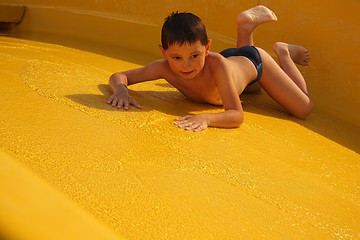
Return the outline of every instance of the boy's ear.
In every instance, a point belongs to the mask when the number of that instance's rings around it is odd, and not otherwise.
[[[205,51],[206,56],[209,54],[211,45],[211,39],[210,39],[205,47],[206,49],[206,53]]]
[[[161,47],[163,46],[159,44],[158,46],[161,51],[161,52],[163,55],[164,59],[166,59],[165,51],[163,47]]]

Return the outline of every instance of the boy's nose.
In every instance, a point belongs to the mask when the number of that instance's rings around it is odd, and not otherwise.
[[[188,60],[185,60],[183,64],[183,68],[186,68],[184,69],[189,68],[190,68],[192,64],[192,60],[190,59],[186,59]]]

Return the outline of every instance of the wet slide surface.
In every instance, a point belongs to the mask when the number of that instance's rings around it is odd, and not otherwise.
[[[85,51],[58,45],[8,37],[0,37],[0,144],[2,164],[16,162],[18,170],[1,171],[0,192],[4,201],[0,201],[2,225],[16,226],[23,213],[14,209],[25,209],[26,200],[18,201],[12,210],[5,204],[7,199],[16,198],[18,192],[31,195],[38,184],[23,188],[13,177],[22,171],[32,172],[28,175],[18,174],[29,185],[37,179],[47,183],[47,188],[57,193],[49,193],[54,199],[32,196],[37,214],[27,215],[29,227],[45,213],[54,209],[41,207],[48,201],[68,201],[85,214],[83,218],[91,218],[93,226],[98,225],[104,226],[102,239],[287,239],[360,239],[360,165],[358,129],[345,124],[317,110],[304,121],[291,117],[264,93],[242,96],[245,113],[245,123],[238,129],[209,129],[199,133],[187,132],[176,127],[173,123],[175,118],[190,113],[223,111],[219,107],[189,102],[174,88],[162,80],[130,86],[131,94],[144,106],[142,110],[119,111],[105,104],[109,94],[106,84],[111,73],[140,66],[135,57],[123,55],[116,59]],[[78,221],[64,214],[59,216],[59,222]],[[39,236],[28,232],[23,227],[24,236]],[[54,235],[52,239],[57,239],[55,230],[43,238]],[[13,216],[13,221],[5,221],[9,216]],[[74,211],[68,208],[62,212]]]

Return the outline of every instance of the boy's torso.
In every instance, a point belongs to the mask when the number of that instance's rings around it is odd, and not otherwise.
[[[224,58],[219,54],[215,53],[211,53],[206,58],[205,64],[201,72],[200,72],[192,79],[184,79],[177,75],[167,66],[164,76],[165,80],[178,89],[184,96],[193,101],[204,103],[208,103],[216,105],[222,105],[222,102],[215,79],[214,79],[210,65],[213,67],[220,67],[216,64],[211,64],[219,58]],[[236,56],[225,59],[226,63],[230,65],[229,69],[231,78],[239,95],[241,94],[247,85],[257,74],[255,67],[247,58],[239,56]]]

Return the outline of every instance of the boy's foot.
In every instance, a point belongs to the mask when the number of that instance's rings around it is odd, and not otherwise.
[[[304,66],[308,66],[310,62],[311,56],[309,51],[305,48],[301,46],[289,44],[281,42],[276,42],[273,46],[273,48],[275,52],[279,58],[285,56],[290,56],[294,63]]]
[[[273,12],[265,6],[259,5],[243,12],[238,15],[237,20],[238,25],[244,30],[251,32],[259,25],[265,23],[270,22],[277,21],[277,18],[274,12]]]

